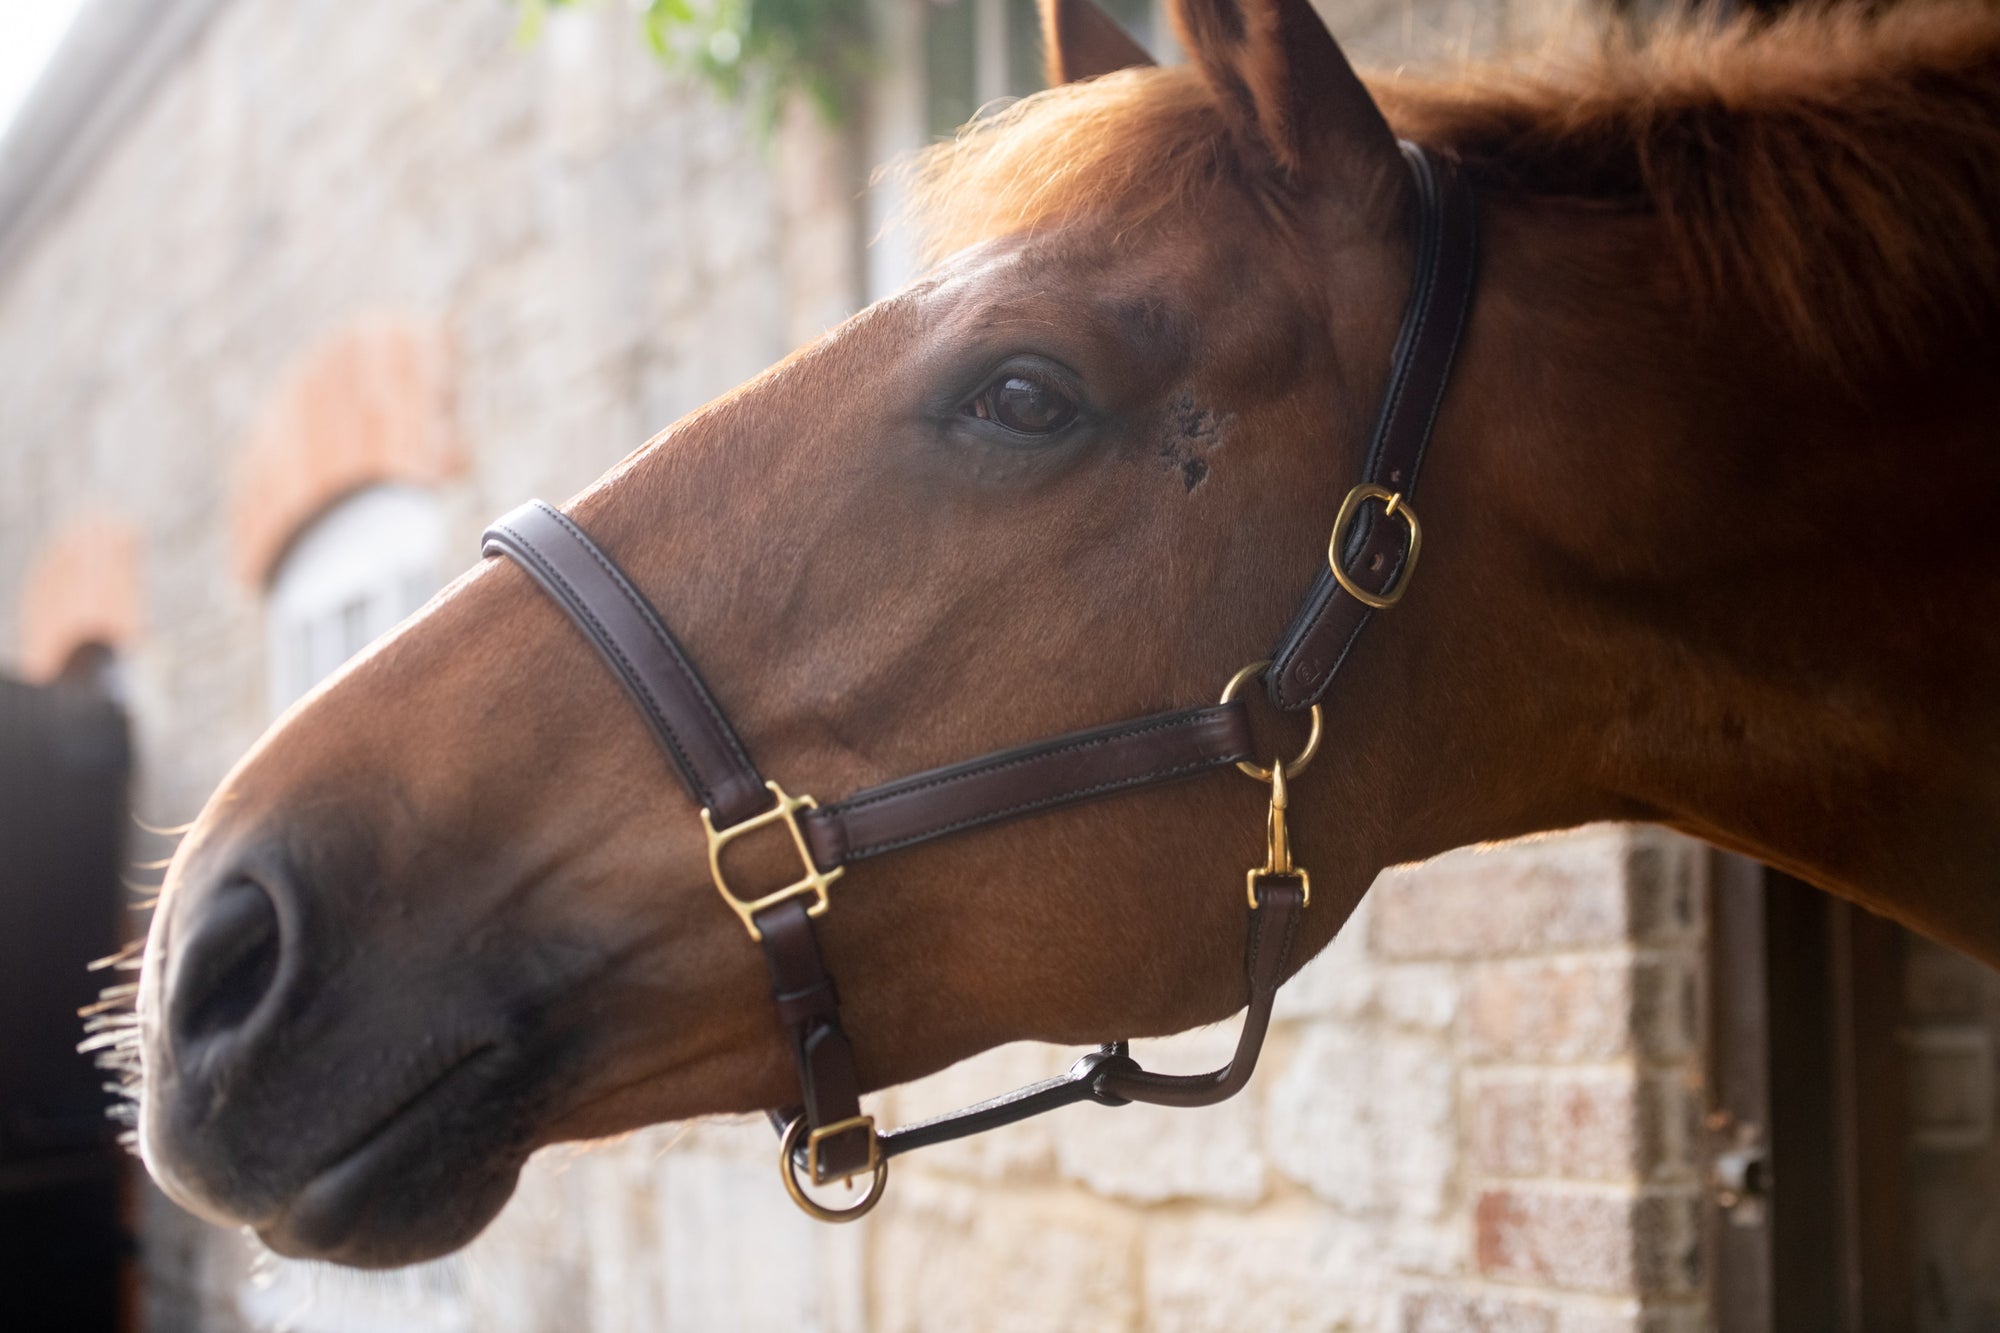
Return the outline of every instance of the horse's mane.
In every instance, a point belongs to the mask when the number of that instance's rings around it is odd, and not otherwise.
[[[1925,355],[1946,335],[2000,311],[2000,11],[1987,4],[1948,0],[1869,13],[1856,7],[1802,11],[1777,20],[1679,21],[1640,39],[1606,36],[1587,54],[1466,68],[1446,78],[1402,77],[1370,81],[1397,132],[1457,154],[1489,195],[1654,214],[1695,300],[1713,308],[1748,309],[1810,357],[1840,370]],[[1088,211],[1138,228],[1237,168],[1226,124],[1194,69],[1137,70],[1042,92],[988,117],[916,160],[911,173],[913,211],[932,254]]]

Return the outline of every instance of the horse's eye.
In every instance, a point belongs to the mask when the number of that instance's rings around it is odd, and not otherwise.
[[[1078,404],[1067,392],[1047,380],[1021,373],[1010,373],[996,380],[978,395],[965,409],[969,415],[992,421],[1014,432],[1029,435],[1053,434],[1071,423],[1078,414]]]

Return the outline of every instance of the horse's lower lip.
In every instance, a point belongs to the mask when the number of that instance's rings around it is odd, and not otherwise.
[[[383,1189],[418,1154],[433,1158],[439,1151],[439,1140],[451,1135],[438,1124],[477,1099],[491,1082],[501,1051],[491,1042],[473,1047],[312,1176],[274,1221],[257,1229],[270,1247],[290,1255],[356,1262],[347,1255],[350,1239]]]

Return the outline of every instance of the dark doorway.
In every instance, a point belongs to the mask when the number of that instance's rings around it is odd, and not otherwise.
[[[1996,1049],[2000,1043],[2000,974],[1870,913],[1740,858],[1717,854],[1711,899],[1710,1030],[1706,1133],[1710,1178],[1708,1228],[1715,1324],[1724,1333],[1858,1333],[1875,1330],[1963,1333],[2000,1328],[2000,1139],[1995,1136]]]
[[[106,689],[107,672],[80,671],[64,681],[38,688],[0,677],[0,1310],[0,1325],[19,1332],[109,1333],[124,1326],[125,1276],[133,1246],[123,1219],[128,1169],[108,1114],[107,1076],[76,1050],[83,1033],[78,1010],[96,1000],[107,979],[84,966],[118,946],[126,918],[121,880],[130,748],[124,712]]]

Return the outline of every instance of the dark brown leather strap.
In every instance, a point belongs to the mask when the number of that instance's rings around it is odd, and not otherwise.
[[[568,518],[544,502],[532,501],[503,516],[483,537],[483,554],[510,556],[544,588],[586,636],[626,689],[695,800],[707,810],[715,829],[726,829],[771,807],[774,798],[709,690],[660,617],[611,559]],[[862,1170],[870,1155],[872,1130],[860,1121],[859,1090],[851,1044],[840,1023],[837,994],[829,977],[803,899],[775,903],[754,917],[773,984],[774,1002],[797,1068],[804,1113],[812,1130],[854,1121],[854,1128],[820,1137],[815,1148],[822,1181]]]
[[[1072,733],[877,786],[809,813],[803,821],[815,862],[824,870],[941,836],[1072,803],[1183,778],[1252,758],[1252,738],[1245,708],[1236,702],[1171,712]]]
[[[778,1014],[786,1030],[798,1076],[803,1111],[812,1130],[860,1120],[860,1090],[850,1041],[841,1025],[837,992],[825,966],[803,899],[790,899],[756,914]],[[856,1122],[851,1129],[823,1136],[817,1154],[820,1181],[864,1172],[869,1160],[871,1127]]]
[[[986,1131],[1085,1100],[1111,1106],[1140,1102],[1177,1107],[1207,1106],[1235,1096],[1251,1079],[1269,1026],[1277,994],[1289,971],[1298,923],[1307,903],[1303,881],[1290,877],[1258,877],[1258,908],[1251,912],[1245,963],[1248,999],[1236,1049],[1223,1068],[1195,1075],[1174,1075],[1145,1070],[1132,1059],[1126,1042],[1110,1044],[1081,1058],[1065,1076],[1025,1087],[964,1109],[906,1126],[881,1137],[881,1153],[887,1157]],[[1343,923],[1360,899],[1357,894],[1341,906]]]
[[[908,1124],[881,1137],[881,1155],[890,1157],[995,1129],[1088,1100],[1111,1106],[1126,1105],[1126,1100],[1100,1090],[1099,1076],[1110,1068],[1136,1068],[1125,1041],[1106,1045],[1077,1059],[1065,1075],[1015,1089],[966,1108]]]
[[[1217,1070],[1197,1075],[1162,1074],[1137,1067],[1106,1069],[1098,1080],[1099,1089],[1126,1100],[1178,1107],[1206,1106],[1229,1099],[1249,1083],[1267,1032],[1277,992],[1287,976],[1299,920],[1307,900],[1301,880],[1286,878],[1259,878],[1258,907],[1251,912],[1245,965],[1248,985],[1247,1007],[1236,1048],[1229,1063]]]
[[[483,536],[483,555],[507,554],[541,585],[585,634],[625,687],[697,803],[710,811],[715,828],[726,828],[768,808],[774,802],[743,745],[685,653],[650,604],[601,549],[566,516],[540,500],[521,505],[494,523]]]
[[[1468,314],[1476,277],[1477,219],[1474,196],[1454,163],[1407,142],[1402,147],[1418,192],[1420,222],[1412,290],[1392,361],[1391,378],[1363,469],[1363,482],[1411,499]],[[1271,700],[1282,709],[1299,710],[1320,702],[1374,609],[1341,585],[1329,569],[1322,569],[1299,611],[1274,648],[1267,684]],[[1394,590],[1406,576],[1412,529],[1400,518],[1386,517],[1379,498],[1364,502],[1347,529],[1339,556],[1343,572],[1358,586],[1378,595]]]

